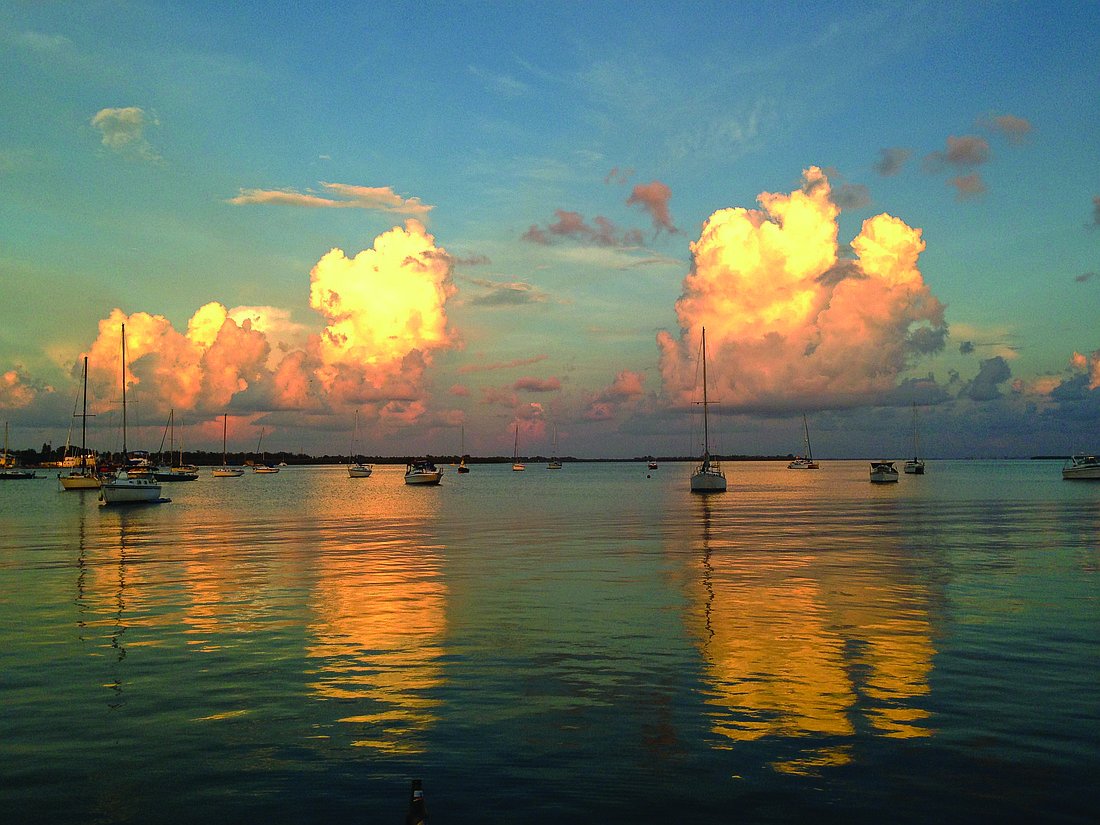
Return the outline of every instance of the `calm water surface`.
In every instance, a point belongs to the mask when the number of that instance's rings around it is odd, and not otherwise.
[[[824,462],[821,471],[793,471],[775,463],[728,463],[729,493],[705,498],[687,493],[687,465],[569,464],[559,471],[475,465],[467,476],[448,466],[440,488],[406,488],[399,467],[378,467],[370,479],[349,479],[341,467],[284,467],[282,473],[164,485],[171,504],[101,509],[94,493],[60,492],[55,478],[0,484],[0,805],[5,821],[23,823],[403,823],[410,778],[422,778],[433,823],[842,822],[1097,822],[1100,766],[1100,484],[1061,481],[1057,462],[930,462],[928,475],[881,487],[867,482],[867,462]]]

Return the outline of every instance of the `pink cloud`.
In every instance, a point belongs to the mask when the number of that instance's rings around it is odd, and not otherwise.
[[[659,230],[663,229],[670,233],[677,233],[678,229],[673,225],[668,204],[671,197],[671,188],[662,182],[655,180],[648,184],[639,184],[634,186],[630,195],[626,201],[627,205],[640,205],[651,215],[655,229]]]
[[[488,371],[513,368],[530,365],[546,359],[550,356],[544,354],[527,359],[518,359],[508,362],[500,362],[482,365],[478,364],[471,364],[460,367],[457,371],[458,374],[466,374],[475,372]]]
[[[989,127],[1004,134],[1013,144],[1019,144],[1023,142],[1027,135],[1034,131],[1032,124],[1026,119],[1010,115],[979,118],[975,124]]]
[[[425,215],[434,208],[423,203],[417,198],[404,198],[398,195],[389,187],[367,187],[335,183],[321,183],[335,197],[324,197],[312,194],[302,194],[290,189],[278,190],[242,189],[239,194],[226,202],[236,205],[259,204],[292,206],[310,208],[357,208],[409,215]]]
[[[987,188],[979,172],[964,176],[957,176],[947,181],[947,185],[956,187],[957,191],[956,200],[961,201],[976,199],[981,197],[987,192]]]
[[[523,240],[544,244],[549,242],[546,232],[557,237],[567,238],[584,243],[602,246],[636,246],[641,244],[643,239],[642,233],[636,229],[620,229],[610,220],[601,216],[593,218],[593,225],[588,223],[580,213],[557,209],[555,213],[556,221],[548,226],[545,232],[534,225],[523,234]]]
[[[448,394],[463,397],[470,397],[471,393],[466,386],[458,384],[453,384],[448,391]]]
[[[989,160],[990,149],[988,141],[979,136],[967,136],[961,137],[949,136],[946,141],[947,145],[945,150],[929,153],[922,161],[925,170],[931,173],[935,173],[946,167],[969,167],[983,164]]]

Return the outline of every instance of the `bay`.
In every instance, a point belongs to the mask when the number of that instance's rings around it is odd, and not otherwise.
[[[1100,736],[1100,484],[1061,481],[1058,463],[1039,461],[929,461],[928,475],[872,486],[865,461],[829,461],[813,472],[767,462],[730,462],[726,495],[700,496],[687,492],[688,464],[572,463],[559,470],[478,464],[461,477],[449,466],[439,488],[405,487],[399,466],[378,466],[369,479],[349,479],[342,467],[286,467],[278,474],[164,485],[171,504],[100,508],[93,493],[59,492],[55,478],[0,484],[0,803],[12,822],[402,822],[411,778],[423,779],[431,821],[450,824],[519,818],[529,822],[975,822],[1032,817],[1051,822],[1095,822]]]

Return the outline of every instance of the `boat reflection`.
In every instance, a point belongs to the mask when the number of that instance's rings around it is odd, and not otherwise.
[[[850,762],[849,742],[868,728],[888,737],[921,737],[931,735],[919,699],[928,693],[934,650],[924,597],[917,585],[892,577],[881,542],[849,549],[843,560],[809,546],[771,545],[731,526],[729,505],[703,497],[693,502],[699,526],[697,575],[688,586],[693,607],[687,613],[690,629],[698,644],[713,707],[712,731],[738,743],[770,737],[787,737],[797,752],[771,766],[778,771],[810,774],[826,766]]]

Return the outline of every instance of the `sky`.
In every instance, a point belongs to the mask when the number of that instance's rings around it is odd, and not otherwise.
[[[224,419],[229,450],[265,450],[347,454],[358,410],[358,452],[382,456],[478,454],[550,454],[594,458],[699,454],[700,344],[704,327],[712,449],[728,455],[801,454],[805,415],[816,458],[903,458],[913,451],[914,419],[923,458],[1016,457],[1100,450],[1100,3],[875,3],[366,3],[24,2],[0,4],[0,409],[15,449],[64,444],[80,405],[84,357],[88,366],[89,447],[119,449],[125,324],[128,446],[157,450],[170,412],[187,447],[220,450]]]

